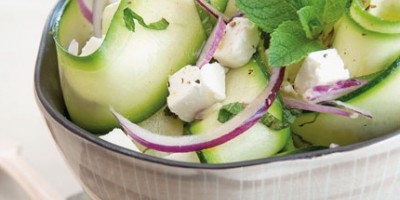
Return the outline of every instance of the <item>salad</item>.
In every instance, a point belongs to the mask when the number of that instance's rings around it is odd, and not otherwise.
[[[400,2],[394,0],[186,0],[66,0],[61,15],[54,25],[52,33],[56,42],[61,85],[65,102],[70,119],[79,126],[108,141],[132,150],[155,156],[188,162],[223,163],[265,158],[346,145],[363,141],[389,133],[400,128],[400,102],[396,99],[400,94],[400,18],[397,14],[400,10]]]

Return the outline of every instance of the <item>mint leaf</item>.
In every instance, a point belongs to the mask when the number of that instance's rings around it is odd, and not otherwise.
[[[323,31],[324,27],[321,21],[320,10],[319,11],[316,7],[310,6],[306,6],[302,8],[297,12],[304,31],[305,31],[306,37],[310,39],[314,39],[318,38]]]
[[[291,124],[288,123],[280,120],[271,114],[270,113],[266,113],[260,120],[261,121],[259,122],[268,127],[272,130],[281,130],[285,128],[288,128]]]
[[[261,123],[273,130],[279,130],[290,127],[294,122],[297,117],[302,114],[302,110],[296,109],[290,109],[284,108],[282,109],[283,113],[282,120],[280,120],[271,114],[267,112],[262,118],[260,121],[260,123]]]
[[[271,34],[271,39],[269,49],[269,64],[273,66],[286,66],[300,61],[313,51],[321,50],[325,48],[323,41],[330,43],[325,38],[332,29],[334,25],[340,18],[343,14],[348,0],[236,0],[236,5],[240,11],[244,13],[246,17],[267,33]]]
[[[133,9],[127,8],[126,7],[123,11],[124,13],[124,17],[123,17],[126,26],[130,31],[135,32],[135,24],[134,20],[137,20],[139,24],[146,28],[154,30],[164,30],[169,26],[169,22],[165,19],[163,18],[160,20],[159,21],[148,24],[146,24],[143,18],[132,10]]]
[[[302,22],[302,17],[303,19],[302,24],[306,31],[307,26],[305,26],[304,19],[308,18],[308,22],[311,24],[319,23],[321,27],[317,29],[320,29],[329,32],[333,26],[337,21],[344,13],[346,4],[347,4],[347,0],[299,0],[303,6],[302,8],[298,10],[299,17]]]
[[[222,123],[223,123],[229,120],[240,112],[244,109],[244,104],[242,103],[237,102],[233,103],[230,103],[223,106],[221,108],[219,111],[218,117],[218,121]]]
[[[317,6],[321,8],[321,6],[322,8],[324,4],[325,6],[325,0],[290,0],[293,6],[294,6],[299,10],[304,7],[307,6]]]
[[[131,9],[127,8],[125,10],[124,8],[124,13],[123,17],[125,24],[125,25],[128,29],[129,30],[133,32],[135,32],[135,24],[133,14],[132,16],[133,11]]]
[[[298,19],[296,11],[298,10],[293,5],[291,0],[236,0],[236,5],[239,10],[244,13],[246,17],[254,23],[265,32],[270,33],[274,31],[282,22],[290,20],[296,20]]]
[[[299,21],[286,21],[279,26],[271,35],[271,41],[269,51],[269,64],[274,67],[285,66],[298,62],[307,56],[310,52],[321,50],[325,48],[320,40],[312,40],[308,39]]]
[[[331,29],[336,22],[340,19],[343,14],[344,14],[346,5],[348,1],[346,0],[325,0],[325,2],[322,14],[322,21],[324,24],[326,28],[324,29]]]

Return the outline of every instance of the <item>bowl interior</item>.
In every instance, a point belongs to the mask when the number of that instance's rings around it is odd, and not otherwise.
[[[55,44],[51,32],[52,26],[59,17],[64,1],[59,1],[58,3],[49,17],[41,39],[40,47],[37,59],[34,77],[34,88],[37,96],[37,100],[42,104],[46,112],[53,118],[68,129],[74,134],[99,145],[110,150],[137,158],[168,165],[185,167],[204,168],[227,168],[240,167],[252,165],[296,159],[306,159],[331,154],[337,152],[341,152],[350,151],[370,145],[398,135],[398,131],[393,133],[366,141],[350,145],[321,150],[278,157],[224,164],[216,164],[212,165],[208,164],[199,164],[185,163],[157,158],[134,152],[108,143],[100,139],[74,124],[73,122],[69,120],[68,115],[63,98],[60,82]]]

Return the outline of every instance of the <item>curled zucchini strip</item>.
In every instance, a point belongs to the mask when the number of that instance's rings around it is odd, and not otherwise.
[[[119,125],[110,111],[110,106],[134,122],[139,122],[145,120],[164,106],[168,92],[167,88],[168,76],[186,65],[194,63],[206,38],[202,24],[194,2],[190,0],[150,0],[146,1],[130,0],[122,0],[112,19],[108,30],[100,47],[90,54],[85,56],[76,56],[66,50],[72,40],[76,40],[80,45],[84,45],[94,33],[91,23],[80,12],[77,0],[71,0],[66,2],[61,15],[54,27],[54,37],[57,45],[58,63],[64,98],[69,115],[76,124],[85,129],[95,133],[105,133]],[[152,23],[164,18],[170,25],[164,30],[157,30],[151,29],[138,23],[134,32],[127,28],[124,12],[128,8],[133,10],[147,23]]]
[[[386,19],[369,11],[379,6],[383,6],[383,4],[371,4],[362,0],[354,0],[348,4],[345,14],[341,20],[336,26],[333,44],[333,47],[337,49],[343,59],[346,66],[350,71],[353,77],[363,76],[366,75],[381,71],[396,59],[400,54],[400,20],[398,21]],[[396,12],[391,9],[386,12],[383,10],[379,13]],[[384,6],[382,9],[386,9]]]

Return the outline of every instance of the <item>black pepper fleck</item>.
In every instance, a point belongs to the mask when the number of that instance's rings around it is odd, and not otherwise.
[[[253,74],[254,70],[253,69],[249,69],[248,71],[248,75],[249,75]]]

